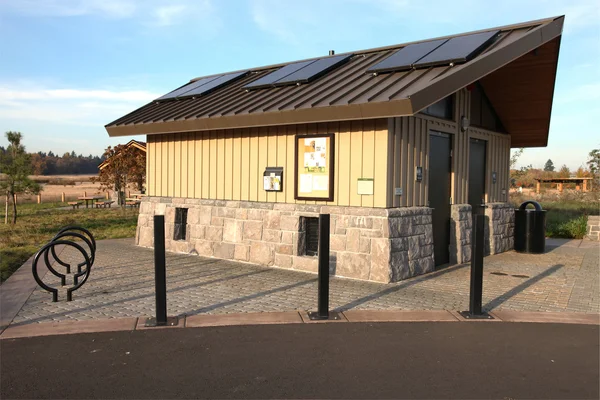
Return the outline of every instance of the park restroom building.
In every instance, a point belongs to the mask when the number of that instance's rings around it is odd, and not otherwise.
[[[472,214],[484,213],[487,217],[487,250],[491,255],[513,248],[513,211],[508,201],[510,147],[546,147],[564,16],[531,22],[375,49],[352,52],[198,78],[105,126],[110,136],[147,135],[147,196],[141,204],[136,240],[140,246],[153,246],[153,214],[163,214],[167,217],[167,250],[306,271],[316,271],[316,219],[319,213],[331,213],[331,268],[339,276],[382,282],[392,282],[427,273],[444,264],[467,262],[470,256]]]

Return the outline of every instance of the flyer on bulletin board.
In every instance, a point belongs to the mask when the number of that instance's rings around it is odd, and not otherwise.
[[[327,134],[325,135],[309,135],[297,137],[296,148],[297,165],[296,188],[297,198],[304,199],[327,200],[332,197],[331,182],[333,175],[332,164],[333,166],[333,134]]]

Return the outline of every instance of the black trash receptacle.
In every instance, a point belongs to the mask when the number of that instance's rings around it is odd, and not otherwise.
[[[545,227],[546,211],[542,209],[539,203],[532,201],[526,201],[521,204],[519,208],[515,210],[515,229],[514,248],[516,252],[531,253],[545,253]],[[533,205],[535,209],[526,209],[529,204]]]

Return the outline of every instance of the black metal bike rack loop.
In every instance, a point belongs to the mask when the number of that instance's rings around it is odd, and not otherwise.
[[[46,267],[50,272],[61,280],[61,286],[66,286],[66,275],[59,272],[52,266],[54,262],[66,268],[66,274],[71,274],[71,264],[60,258],[56,250],[56,246],[69,246],[74,248],[82,254],[84,261],[77,264],[77,272],[73,274],[73,287],[67,288],[67,301],[72,301],[72,293],[81,287],[88,279],[95,260],[96,246],[95,238],[87,229],[77,226],[68,226],[63,228],[44,246],[37,252],[32,263],[32,271],[34,278],[40,287],[53,294],[53,302],[58,302],[58,289],[50,286],[43,282],[38,273],[38,265],[39,261],[42,256]],[[84,243],[78,243],[73,240],[80,240]],[[49,260],[52,254],[53,261]]]

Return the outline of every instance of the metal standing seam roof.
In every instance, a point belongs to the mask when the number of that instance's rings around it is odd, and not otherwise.
[[[289,63],[252,69],[250,74],[207,95],[162,102],[153,101],[105,126],[110,136],[163,133],[300,123],[411,115],[430,105],[561,34],[563,17],[548,19],[504,27],[487,29],[479,32],[500,30],[498,38],[478,56],[464,64],[440,66],[397,72],[377,74],[365,73],[369,68],[410,43],[383,48],[355,52],[348,62],[308,84],[266,88],[247,91],[241,88],[249,83],[258,79]]]

